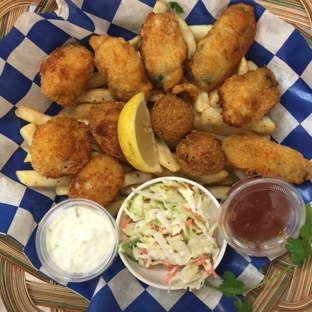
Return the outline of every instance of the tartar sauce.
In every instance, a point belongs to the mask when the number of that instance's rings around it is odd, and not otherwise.
[[[100,263],[111,251],[112,246],[114,245],[112,231],[112,225],[102,216],[93,210],[83,207],[76,206],[66,209],[61,213],[51,222],[46,235],[46,239],[47,251],[57,266],[64,270],[71,272],[83,273],[91,270],[97,267]]]

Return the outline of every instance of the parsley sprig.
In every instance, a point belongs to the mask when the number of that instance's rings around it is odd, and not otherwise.
[[[233,305],[237,308],[237,312],[252,312],[252,307],[249,303],[245,301],[241,301],[238,295],[248,292],[265,284],[269,283],[283,275],[289,270],[295,266],[301,268],[305,259],[309,258],[311,254],[312,249],[311,245],[312,239],[312,207],[309,203],[306,206],[306,217],[305,224],[301,227],[300,232],[300,238],[295,239],[293,238],[288,238],[286,242],[285,248],[289,253],[289,258],[292,263],[282,271],[276,275],[269,279],[257,284],[250,287],[246,288],[243,282],[236,279],[236,277],[233,272],[227,271],[222,275],[223,281],[219,287],[214,286],[209,284],[210,283],[205,282],[205,286],[218,291],[222,292],[226,297],[230,297],[234,296],[236,300]]]
[[[180,3],[174,2],[168,2],[168,3],[172,9],[176,11],[176,13],[182,13],[184,12],[183,8],[178,4]]]

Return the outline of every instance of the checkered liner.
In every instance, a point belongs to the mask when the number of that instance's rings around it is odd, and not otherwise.
[[[61,108],[44,97],[40,90],[39,65],[46,56],[57,47],[69,42],[78,42],[87,46],[89,37],[94,34],[108,34],[112,36],[121,36],[128,40],[139,33],[140,26],[156,0],[121,0],[113,1],[73,0],[60,0],[58,11],[50,14],[25,13],[17,22],[14,28],[0,43],[0,183],[0,231],[18,241],[25,247],[24,252],[36,268],[45,273],[35,251],[35,237],[37,224],[50,207],[65,198],[56,197],[54,192],[48,189],[28,188],[18,182],[15,170],[31,169],[29,164],[23,163],[28,147],[19,134],[19,129],[26,123],[14,116],[16,107],[25,105],[50,115],[56,114]],[[259,66],[267,65],[275,72],[282,91],[281,103],[270,113],[271,117],[278,126],[273,135],[273,140],[298,150],[308,159],[312,159],[312,52],[299,33],[290,25],[276,18],[261,6],[251,1],[243,1],[255,6],[258,29],[255,41],[247,55],[247,60],[252,60]],[[111,311],[235,311],[233,300],[205,287],[198,291],[190,292],[184,290],[167,292],[150,287],[134,278],[117,257],[111,268],[99,277],[83,283],[70,283],[66,286],[90,300],[89,311],[102,311],[105,306]],[[228,247],[224,258],[216,272],[221,276],[227,270],[231,270],[248,286],[260,281],[263,277],[260,269],[269,259],[243,257]],[[188,24],[211,24],[227,6],[240,1],[220,0],[186,1],[179,0],[185,12],[181,14]],[[312,201],[312,189],[310,180],[297,187],[307,203]],[[221,283],[221,278],[213,279],[209,282],[217,285]]]

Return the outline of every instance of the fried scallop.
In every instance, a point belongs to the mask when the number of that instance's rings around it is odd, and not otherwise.
[[[277,81],[273,72],[265,66],[265,67],[256,69],[255,71],[252,70],[242,75],[234,75],[227,79],[218,89],[219,103],[223,107],[221,114],[224,122],[230,126],[239,127],[245,126],[252,122],[260,119],[272,109],[280,100],[280,92]]]
[[[222,13],[215,23],[212,28],[197,44],[196,51],[188,63],[186,71],[186,75],[190,82],[195,84],[202,89],[208,92],[221,85],[233,72],[235,68],[249,49],[254,40],[256,32],[256,23],[254,11],[254,7],[243,3],[239,3],[230,6]]]
[[[149,100],[153,86],[147,75],[143,62],[135,49],[127,41],[120,37],[113,37],[106,35],[100,36],[92,36],[89,41],[89,42],[95,53],[94,59],[94,63],[98,70],[107,80],[108,88],[114,98],[123,101],[127,101],[136,94],[141,91],[145,93],[145,98]]]
[[[34,134],[32,142],[30,146],[31,163],[33,168],[40,174],[49,178],[58,178],[67,175],[74,174],[88,162],[91,156],[91,149],[88,137],[88,129],[86,125],[80,123],[76,120],[64,115],[57,115],[42,125],[38,126]]]
[[[40,66],[41,86],[42,93],[48,98],[63,106],[69,107],[76,106],[75,97],[84,92],[91,77],[94,70],[93,57],[93,53],[83,46],[75,45],[69,45],[57,48],[47,56]]]
[[[312,179],[312,163],[307,159],[305,159],[301,153],[289,147],[277,143],[256,135],[254,134],[241,134],[237,135],[231,135],[222,141],[222,148],[227,158],[231,164],[249,174],[257,174],[271,176],[279,178],[291,183],[300,184],[306,180]]]
[[[68,198],[85,198],[96,202],[99,204],[104,206],[112,201],[116,197],[124,179],[123,169],[120,163],[114,158],[105,154],[99,154],[91,159],[76,175],[71,181],[68,190]]]
[[[184,101],[175,95],[168,93],[159,99],[154,105],[151,112],[151,121],[152,127],[155,133],[161,138],[166,141],[172,141],[180,139],[190,132],[193,129],[195,116],[193,107],[191,104]]]
[[[184,75],[185,63],[187,59],[187,45],[180,29],[178,19],[174,13],[156,13],[152,12],[147,15],[146,19],[142,25],[140,33],[141,37],[140,53],[142,57],[149,77],[154,84],[165,91],[170,91],[175,85],[180,83]]]
[[[200,176],[207,175],[219,172],[223,170],[226,163],[226,159],[220,145],[216,139],[211,135],[205,132],[195,132],[189,134],[179,142],[176,148],[176,157],[179,164],[184,171],[188,173],[196,176]]]
[[[89,112],[89,128],[92,135],[97,142],[100,146],[103,151],[112,156],[118,158],[122,158],[123,154],[119,143],[117,130],[118,120],[121,111],[125,104],[125,102],[115,101],[106,102],[92,106]]]

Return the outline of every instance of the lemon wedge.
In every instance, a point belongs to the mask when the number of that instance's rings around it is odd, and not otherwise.
[[[123,153],[125,157],[132,166],[138,170],[152,173],[161,172],[162,168],[158,161],[155,139],[151,125],[149,112],[145,100],[145,95],[143,92],[139,92],[128,101],[123,108],[120,114],[118,122],[118,139]]]

